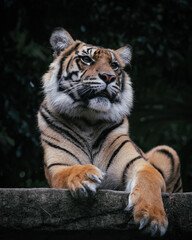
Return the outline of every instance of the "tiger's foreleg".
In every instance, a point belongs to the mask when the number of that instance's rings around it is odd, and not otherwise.
[[[152,236],[157,235],[164,235],[166,231],[168,224],[167,218],[164,209],[161,195],[161,191],[165,191],[165,183],[163,178],[159,172],[151,165],[142,158],[131,165],[127,173],[127,185],[126,190],[130,192],[129,199],[129,203],[127,209],[128,210],[133,208],[134,219],[136,223],[140,224],[139,229],[145,229],[145,231],[149,232]]]
[[[62,188],[69,189],[73,197],[77,198],[80,197],[80,198],[87,197],[96,193],[96,190],[102,181],[104,174],[100,169],[95,166],[91,164],[78,164],[77,160],[72,156],[70,158],[69,154],[62,151],[58,151],[58,148],[52,148],[45,142],[43,142],[44,152],[45,174],[49,184],[51,187],[60,189]]]

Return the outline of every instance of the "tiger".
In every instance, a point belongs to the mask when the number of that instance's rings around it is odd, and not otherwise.
[[[180,173],[180,160],[175,150],[165,145],[160,145],[145,153],[132,141],[129,135],[129,123],[128,118],[133,106],[133,90],[131,78],[124,68],[131,63],[132,53],[131,45],[126,45],[115,50],[89,44],[75,39],[63,28],[56,28],[50,38],[50,43],[53,50],[53,61],[50,65],[48,71],[42,76],[42,82],[44,97],[38,112],[38,123],[44,155],[44,169],[46,178],[50,187],[60,189],[68,189],[73,197],[80,200],[87,199],[94,196],[98,189],[110,189],[120,191],[125,191],[129,193],[128,204],[125,210],[132,211],[135,222],[140,230],[154,236],[163,236],[166,232],[168,225],[168,220],[164,209],[161,192],[182,192],[182,181]]]

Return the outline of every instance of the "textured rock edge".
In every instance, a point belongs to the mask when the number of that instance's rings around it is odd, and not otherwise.
[[[33,231],[66,231],[74,230],[78,231],[87,230],[123,230],[134,231],[138,229],[138,227],[133,220],[132,213],[124,211],[124,210],[128,203],[128,197],[129,193],[120,191],[104,190],[99,190],[94,197],[84,200],[76,200],[72,198],[68,190],[51,189],[47,188],[18,189],[12,188],[0,188],[0,230]],[[169,222],[168,232],[178,232],[183,233],[192,232],[192,193],[184,193],[180,194],[162,194],[165,209]]]

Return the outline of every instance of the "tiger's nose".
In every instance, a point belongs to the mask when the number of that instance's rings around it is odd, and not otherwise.
[[[116,76],[114,75],[109,74],[105,73],[101,74],[99,74],[100,80],[101,78],[104,82],[109,83],[110,83],[116,80]]]

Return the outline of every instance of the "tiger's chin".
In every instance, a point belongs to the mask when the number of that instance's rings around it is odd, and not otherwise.
[[[108,121],[120,121],[125,115],[129,115],[133,101],[132,92],[130,89],[129,94],[124,94],[119,96],[112,100],[105,96],[95,96],[91,98],[83,99],[84,100],[75,101],[69,96],[66,94],[61,93],[63,92],[52,91],[48,94],[46,100],[48,108],[55,112],[59,114],[65,115],[71,118],[85,118],[91,121],[103,120]]]
[[[105,97],[97,97],[90,99],[87,107],[90,109],[100,112],[105,112],[109,111],[110,107],[111,107],[111,103],[109,99]]]

